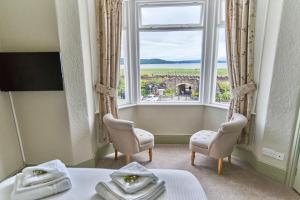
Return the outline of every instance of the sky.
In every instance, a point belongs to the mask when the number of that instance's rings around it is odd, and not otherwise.
[[[200,60],[202,55],[203,33],[200,29],[196,31],[180,31],[144,32],[140,32],[140,57],[143,59],[157,58],[167,60]],[[157,24],[181,24],[192,23],[190,24],[202,23],[201,14],[201,6],[187,6],[185,7],[150,7],[142,8],[142,25]],[[219,29],[219,37],[218,60],[226,58],[225,31],[224,29]]]
[[[180,60],[202,60],[203,36],[203,30],[197,30],[195,31],[164,31],[140,32],[140,59],[147,59],[158,58],[160,59],[177,61]],[[194,6],[176,7],[146,7],[142,8],[142,25],[165,24],[196,24],[203,23],[202,14],[202,6]],[[223,29],[218,30],[218,60],[224,60],[226,57],[225,30]]]

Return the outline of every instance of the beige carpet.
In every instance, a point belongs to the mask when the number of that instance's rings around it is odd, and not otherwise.
[[[276,182],[265,176],[258,173],[246,164],[233,157],[231,166],[226,161],[223,166],[223,175],[218,177],[216,173],[217,169],[217,161],[213,159],[197,154],[195,162],[196,166],[191,166],[190,161],[190,152],[187,145],[165,145],[156,145],[153,152],[153,160],[150,164],[148,161],[148,152],[143,152],[135,155],[132,159],[143,164],[148,168],[179,169],[188,171],[195,175],[202,185],[207,195],[208,199],[212,200],[216,199],[237,200],[259,200],[261,199],[266,200],[285,199],[287,200],[300,199],[299,195],[291,189],[281,184]],[[98,164],[98,168],[111,168],[115,169],[119,168],[125,164],[125,159],[123,155],[120,155],[118,161],[114,161],[113,154],[111,154],[100,160]]]

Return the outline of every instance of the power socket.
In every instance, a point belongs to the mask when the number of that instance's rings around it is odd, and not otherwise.
[[[272,149],[264,147],[262,150],[262,153],[267,156],[280,160],[284,160],[284,154],[280,152],[278,152]]]

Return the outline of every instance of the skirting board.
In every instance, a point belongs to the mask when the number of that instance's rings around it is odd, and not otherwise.
[[[165,135],[159,134],[161,135],[156,134],[155,137],[155,144],[188,144],[191,136],[190,134],[181,134],[171,135],[163,134]]]
[[[286,184],[286,178],[287,172],[283,170],[259,161],[253,153],[244,149],[237,147],[236,147],[233,152],[233,155],[236,156],[242,160],[247,162],[257,171],[277,181],[281,183]]]

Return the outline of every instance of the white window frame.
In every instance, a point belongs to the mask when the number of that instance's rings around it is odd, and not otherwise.
[[[124,62],[125,70],[124,68],[125,80],[125,97],[126,103],[117,105],[120,106],[125,106],[129,104],[131,104],[132,98],[130,89],[132,84],[131,83],[131,79],[129,78],[131,73],[130,74],[131,69],[130,64],[129,41],[130,36],[129,35],[129,4],[128,0],[124,0],[126,1],[123,1],[123,19],[122,17],[123,23],[122,28],[122,32],[125,31],[126,33],[125,38],[126,36],[126,40],[125,47],[122,46],[123,44],[123,40],[121,45],[124,49]]]
[[[214,27],[215,32],[215,36],[214,40],[215,42],[214,46],[214,50],[213,73],[212,90],[211,96],[211,100],[210,104],[213,104],[222,107],[228,108],[230,104],[226,103],[218,102],[215,101],[216,97],[216,93],[217,75],[217,63],[218,59],[217,57],[218,51],[217,53],[219,42],[218,29],[221,28],[226,28],[226,25],[225,18],[223,22],[221,15],[222,15],[221,10],[221,6],[222,2],[226,3],[226,0],[218,0],[216,8],[216,16],[215,29]]]
[[[205,8],[205,4],[206,4],[205,0],[200,0],[196,1],[171,1],[173,2],[162,1],[158,3],[144,3],[137,3],[138,13],[138,27],[139,31],[146,31],[158,29],[161,30],[176,30],[185,28],[189,30],[199,29],[200,28],[204,28],[204,24]],[[143,7],[147,8],[164,7],[183,7],[185,6],[201,6],[200,20],[200,24],[172,24],[152,25],[142,25],[142,9]]]
[[[207,11],[206,7],[207,3],[206,0],[196,0],[188,1],[190,0],[182,1],[167,1],[161,0],[163,1],[152,2],[154,1],[145,1],[141,2],[137,1],[136,5],[137,13],[136,11],[137,16],[136,29],[137,36],[136,40],[137,50],[137,74],[138,79],[137,102],[139,104],[201,104],[203,98],[201,94],[203,94],[202,89],[203,91],[203,78],[204,74],[202,74],[205,63],[204,59],[206,27],[206,20],[205,14]],[[203,32],[202,44],[201,67],[201,76],[199,75],[200,79],[199,96],[199,101],[194,101],[186,102],[188,101],[153,102],[146,102],[140,101],[141,90],[140,85],[140,68],[139,64],[140,52],[140,46],[139,42],[140,42],[139,34],[144,31],[148,32],[153,31],[180,31],[197,30],[202,30]],[[141,7],[151,7],[174,6],[189,6],[191,5],[201,5],[202,7],[201,13],[203,16],[200,15],[201,19],[199,24],[181,24],[159,25],[149,25],[143,26],[140,24],[141,20]],[[200,50],[199,53],[200,56]]]
[[[127,32],[128,54],[128,61],[127,89],[129,104],[119,105],[119,108],[140,104],[144,105],[146,104],[155,105],[159,104],[164,105],[174,105],[178,104],[183,105],[210,105],[214,104],[218,107],[228,108],[228,105],[218,103],[214,102],[216,78],[215,80],[216,54],[216,47],[217,43],[216,39],[217,25],[220,19],[219,12],[220,0],[128,0],[128,9],[127,24],[128,28]],[[159,30],[162,31],[183,30],[181,29],[190,30],[203,30],[202,60],[199,92],[200,94],[199,101],[186,101],[164,102],[144,102],[140,101],[141,90],[140,85],[140,71],[139,60],[140,56],[139,31],[155,31]],[[187,25],[182,24],[160,25],[143,25],[139,24],[141,21],[141,14],[140,10],[142,6],[176,6],[193,5],[202,4],[202,16],[203,20],[201,25],[197,24]]]

